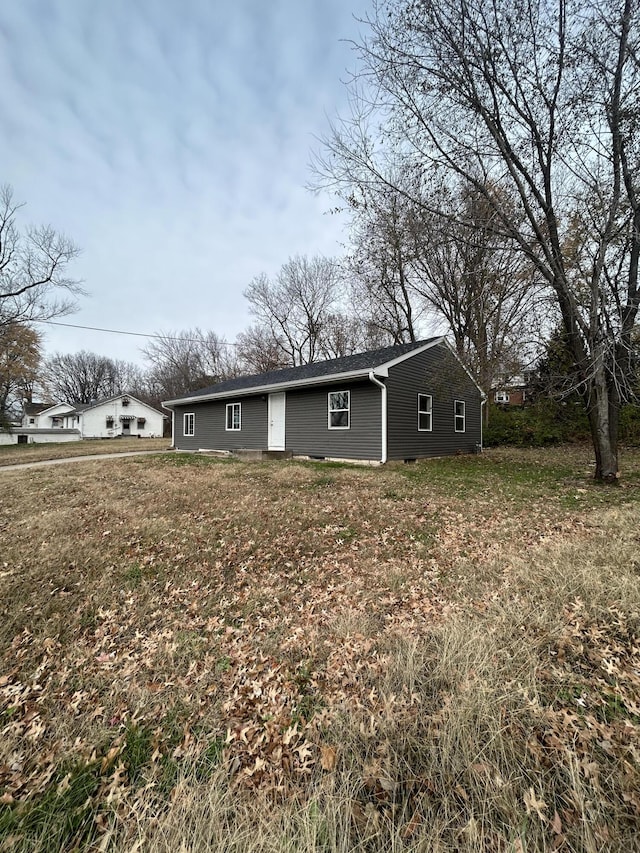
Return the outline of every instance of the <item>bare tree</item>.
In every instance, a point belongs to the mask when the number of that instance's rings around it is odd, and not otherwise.
[[[351,196],[353,211],[352,253],[347,261],[354,280],[354,295],[363,316],[397,343],[416,340],[426,320],[437,326],[445,322],[453,336],[458,353],[483,388],[490,388],[495,374],[509,364],[522,359],[524,346],[532,337],[534,307],[540,295],[540,288],[535,286],[535,270],[511,240],[494,231],[495,215],[479,194],[464,187],[440,185],[418,189],[415,180],[410,192],[403,193],[379,183],[359,189],[360,204]]]
[[[270,328],[257,324],[252,324],[237,336],[236,341],[238,365],[238,373],[251,374],[260,374],[288,366],[289,361],[280,343],[273,335]]]
[[[354,300],[370,323],[394,343],[414,342],[419,336],[419,305],[412,279],[412,265],[416,245],[414,228],[412,222],[412,207],[404,196],[387,187],[378,185],[361,189],[362,201],[357,201],[351,193],[351,203],[353,211],[352,230],[352,251],[346,261],[352,277]]]
[[[120,360],[114,360],[86,350],[71,354],[56,353],[46,360],[41,382],[49,398],[66,402],[87,404],[99,399],[115,395],[130,390],[130,384],[134,378],[138,376],[138,370],[136,366]]]
[[[146,378],[153,397],[159,400],[174,398],[225,379],[233,372],[226,346],[213,331],[205,332],[197,328],[160,333],[141,349],[151,364]]]
[[[578,387],[587,411],[596,458],[596,477],[610,482],[618,478],[617,440],[620,405],[630,391],[632,340],[639,305],[638,262],[640,255],[640,190],[638,6],[631,1],[497,0],[488,5],[482,0],[391,0],[376,7],[369,23],[370,37],[359,46],[362,73],[359,83],[370,95],[365,109],[385,126],[377,144],[401,150],[418,171],[453,176],[481,195],[495,214],[494,229],[515,242],[553,293],[575,364]],[[355,121],[336,127],[317,166],[335,186],[357,178],[385,181],[384,158],[375,150],[366,123]],[[505,195],[518,203],[504,206]]]
[[[73,297],[83,292],[78,281],[69,277],[67,271],[69,264],[79,253],[78,248],[67,238],[59,234],[49,226],[31,227],[22,232],[17,228],[17,215],[21,206],[13,201],[13,191],[8,185],[0,187],[0,326],[22,321],[46,320],[69,313],[76,309]]]
[[[381,329],[378,323],[365,314],[359,315],[355,306],[350,310],[337,312],[327,317],[322,343],[323,358],[329,359],[342,357],[391,345],[394,341],[391,335]]]
[[[244,293],[265,339],[276,345],[285,358],[287,364],[294,366],[314,362],[323,357],[323,338],[329,317],[338,309],[339,297],[340,268],[334,260],[318,256],[311,259],[298,256],[288,259],[274,280],[270,280],[264,273],[254,278]]]
[[[480,386],[489,391],[498,373],[513,372],[527,357],[532,347],[539,343],[539,326],[543,322],[542,311],[544,289],[535,268],[514,242],[502,234],[494,212],[483,196],[474,189],[456,187],[454,193],[446,192],[446,203],[440,205],[449,211],[447,216],[425,213],[412,221],[415,247],[412,257],[413,288],[432,310],[445,319],[453,336],[458,354],[474,374]],[[511,204],[510,198],[503,198],[503,206]]]

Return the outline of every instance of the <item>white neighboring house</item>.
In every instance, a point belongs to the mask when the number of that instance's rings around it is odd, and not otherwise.
[[[0,445],[42,442],[58,443],[81,440],[82,436],[79,427],[77,418],[71,414],[74,410],[74,406],[64,403],[57,403],[53,405],[38,403],[25,403],[21,426],[12,426],[8,429],[0,432]]]
[[[73,410],[63,417],[68,418],[77,417],[82,438],[111,438],[119,436],[162,437],[165,415],[131,395],[124,393],[88,404],[77,404]]]
[[[120,436],[162,437],[165,417],[161,412],[129,394],[119,394],[88,404],[72,404],[61,402],[51,405],[25,403],[21,427],[13,427],[0,435],[0,444],[74,441],[91,438],[112,438]]]

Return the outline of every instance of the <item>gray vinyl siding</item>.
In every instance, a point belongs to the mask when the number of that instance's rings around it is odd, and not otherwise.
[[[369,381],[354,383],[344,383],[297,390],[286,391],[286,449],[297,455],[302,455],[370,460],[381,460],[381,389]],[[328,429],[328,391],[339,391],[350,390],[350,426],[348,430]]]
[[[473,452],[475,446],[481,442],[481,394],[457,360],[447,348],[441,345],[437,345],[412,357],[389,369],[389,377],[386,381],[388,392],[388,456],[390,460],[450,455],[459,452]],[[422,432],[418,430],[417,415],[417,393],[432,395],[432,432]],[[454,426],[454,400],[465,401],[466,429],[464,433],[456,433]]]
[[[210,449],[214,450],[267,449],[267,400],[258,396],[236,398],[230,397],[222,401],[213,401],[175,406],[175,430],[174,443],[176,448],[186,450]],[[226,404],[241,402],[241,431],[229,431],[225,430],[226,420]],[[191,436],[184,436],[184,413],[195,413],[195,434]]]

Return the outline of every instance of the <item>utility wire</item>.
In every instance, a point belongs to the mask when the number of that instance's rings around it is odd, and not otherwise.
[[[208,343],[202,339],[193,339],[181,337],[176,337],[154,333],[149,334],[137,332],[109,329],[76,324],[66,323],[55,321],[41,319],[29,321],[57,326],[87,330],[123,335],[134,336],[164,340],[194,343]],[[219,339],[217,343],[228,346],[238,346],[238,344]]]

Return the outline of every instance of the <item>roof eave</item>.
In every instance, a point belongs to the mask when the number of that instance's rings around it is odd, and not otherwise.
[[[295,380],[221,392],[210,394],[179,398],[162,402],[163,406],[169,407],[187,404],[210,401],[232,397],[242,397],[315,385],[319,385],[361,378],[367,378],[372,369],[376,375],[384,377],[389,376],[385,364],[377,367],[369,367],[337,374],[329,374],[317,377]]]

